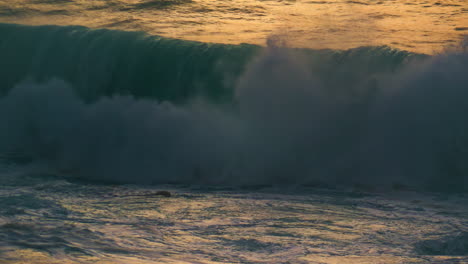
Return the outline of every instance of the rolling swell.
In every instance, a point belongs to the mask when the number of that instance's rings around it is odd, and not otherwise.
[[[52,78],[59,78],[71,83],[82,97],[90,99],[117,94],[156,98],[160,100],[181,101],[193,96],[202,96],[215,100],[222,100],[230,97],[233,89],[232,83],[223,83],[228,75],[239,75],[247,62],[260,47],[249,45],[222,45],[178,40],[146,35],[141,32],[127,32],[102,29],[94,30],[79,26],[30,26],[7,24],[0,24],[0,46],[1,90],[6,91],[21,81],[28,78],[35,81],[46,81]]]
[[[213,102],[224,102],[232,99],[237,80],[245,70],[248,64],[254,57],[263,52],[263,48],[249,44],[234,45],[213,44],[172,39],[148,35],[142,32],[127,32],[103,29],[94,30],[79,26],[31,26],[8,24],[0,24],[0,88],[4,93],[26,78],[40,83],[56,77],[72,84],[79,95],[86,99],[91,99],[118,94],[139,97],[153,98],[163,101],[183,102],[192,97],[203,97]],[[385,47],[369,47],[343,51],[291,49],[289,52],[302,59],[310,72],[314,72],[330,86],[336,86],[340,83],[351,84],[359,83],[366,75],[393,71],[414,54]]]
[[[420,189],[467,191],[468,187],[466,162],[468,145],[466,116],[468,105],[464,99],[468,96],[467,83],[468,58],[466,52],[455,52],[429,57],[383,47],[365,47],[345,51],[289,49],[272,45],[265,48],[247,45],[231,46],[174,40],[137,33],[58,26],[37,27],[2,25],[1,56],[2,77],[0,83],[5,94],[0,101],[0,152],[16,152],[43,161],[68,176],[94,181],[129,183],[173,183],[246,185],[269,184],[308,184],[384,186],[409,186]]]

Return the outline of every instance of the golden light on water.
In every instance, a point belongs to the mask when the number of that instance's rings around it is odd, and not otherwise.
[[[114,194],[107,197],[96,195],[79,195],[83,188],[72,196],[55,193],[48,197],[40,196],[60,204],[69,214],[52,217],[40,214],[13,224],[2,225],[13,233],[28,229],[29,239],[24,241],[25,245],[36,245],[30,248],[5,248],[0,264],[38,263],[97,263],[101,264],[120,263],[200,263],[211,264],[232,263],[237,260],[241,263],[284,263],[279,260],[291,260],[295,263],[325,263],[330,264],[347,263],[352,264],[431,263],[464,260],[464,256],[419,256],[405,253],[416,238],[436,236],[456,227],[466,214],[462,203],[454,205],[446,201],[433,201],[431,197],[419,196],[417,201],[412,200],[413,196],[398,200],[388,200],[381,196],[355,197],[330,193],[316,193],[290,194],[217,192],[185,192],[168,199],[150,195],[131,195],[130,190],[139,191],[125,186],[110,188],[102,187],[92,187],[104,194]],[[56,248],[63,249],[61,253],[55,252]],[[425,208],[416,213],[416,208]],[[68,186],[76,189],[80,186]],[[445,226],[438,221],[445,221]]]
[[[0,22],[40,25],[44,24],[79,25],[96,28],[145,31],[151,34],[198,41],[235,44],[240,43],[265,44],[265,39],[272,35],[281,35],[291,46],[298,47],[343,49],[361,46],[376,45],[387,45],[406,50],[431,54],[439,51],[449,45],[457,45],[468,31],[468,4],[465,0],[429,1],[415,0],[376,1],[371,0],[353,1],[336,0],[324,1],[307,0],[299,1],[271,1],[235,0],[227,2],[220,0],[161,0],[157,1],[139,0],[89,1],[79,0],[63,2],[20,0],[12,1],[1,0],[0,5]]]

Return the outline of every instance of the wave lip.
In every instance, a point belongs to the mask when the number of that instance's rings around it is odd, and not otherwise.
[[[27,78],[37,82],[43,82],[55,77],[71,84],[81,97],[93,100],[100,97],[118,94],[157,99],[161,101],[183,102],[195,97],[202,97],[214,102],[232,101],[237,80],[245,71],[250,61],[265,50],[261,47],[247,44],[235,45],[213,44],[172,39],[148,35],[142,32],[128,32],[104,29],[94,30],[79,26],[31,26],[8,24],[0,24],[0,58],[0,90],[5,92]],[[409,57],[421,56],[384,47],[370,47],[343,51],[292,49],[288,51],[297,57],[301,57],[306,61],[310,70],[317,72],[331,84],[338,79],[344,79],[348,82],[356,82],[357,75],[364,75],[369,73],[392,71]]]
[[[26,78],[41,82],[54,78],[59,78],[72,84],[81,96],[92,99],[105,95],[124,94],[140,97],[152,97],[160,100],[179,101],[195,96],[202,96],[218,100],[228,97],[233,84],[224,82],[229,75],[239,75],[247,61],[260,48],[252,45],[226,45],[177,40],[148,35],[142,32],[127,32],[102,29],[94,30],[79,26],[29,26],[9,24],[0,24],[1,45],[0,55],[2,59],[0,63],[0,87],[4,92]]]

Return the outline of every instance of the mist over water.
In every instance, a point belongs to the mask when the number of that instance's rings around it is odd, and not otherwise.
[[[52,169],[68,177],[107,182],[156,184],[175,183],[230,185],[285,184],[315,184],[332,186],[361,185],[387,188],[395,184],[408,185],[417,189],[466,191],[468,185],[466,175],[467,128],[465,115],[468,105],[465,101],[468,64],[468,55],[461,50],[431,57],[408,57],[402,61],[400,54],[372,48],[348,51],[342,55],[272,46],[259,51],[243,66],[236,66],[244,69],[238,76],[220,72],[226,88],[233,87],[231,100],[214,101],[202,93],[190,95],[183,100],[166,101],[167,97],[139,98],[129,95],[99,96],[90,101],[83,100],[80,95],[80,82],[60,80],[62,76],[58,74],[37,81],[37,72],[26,73],[24,80],[12,87],[1,87],[7,94],[0,99],[0,147],[4,153],[19,153],[47,163]],[[138,80],[133,87],[132,82],[122,91],[139,91]],[[153,90],[163,89],[167,82],[153,83]],[[219,65],[219,59],[209,62]],[[99,82],[99,75],[91,79]],[[54,68],[43,68],[42,73]],[[381,66],[368,69],[372,64]],[[336,63],[338,57],[344,63]]]

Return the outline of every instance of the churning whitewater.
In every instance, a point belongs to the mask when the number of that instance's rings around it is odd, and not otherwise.
[[[343,51],[291,49],[276,45],[281,41],[273,38],[267,48],[248,45],[239,46],[190,42],[149,36],[144,34],[105,30],[92,30],[80,27],[2,25],[2,90],[5,94],[0,100],[1,126],[0,146],[4,154],[12,153],[45,163],[59,173],[69,177],[97,181],[125,183],[178,183],[232,185],[287,184],[346,186],[355,184],[382,187],[401,185],[422,190],[466,191],[468,187],[465,162],[468,148],[466,114],[468,56],[462,49],[431,57],[380,47],[361,48]]]

